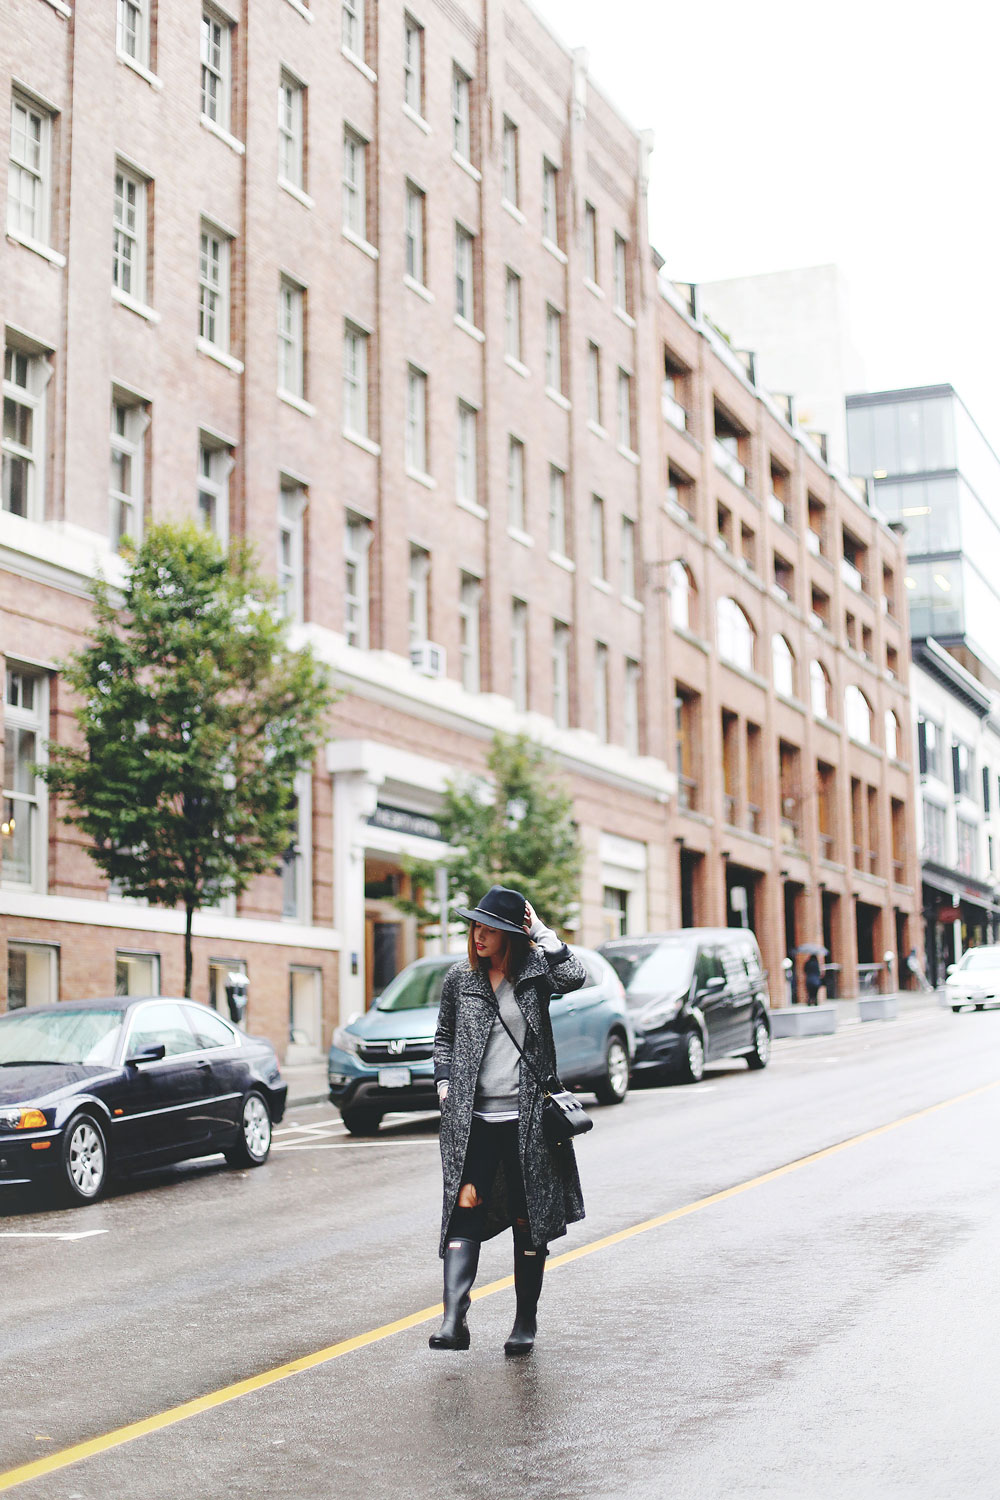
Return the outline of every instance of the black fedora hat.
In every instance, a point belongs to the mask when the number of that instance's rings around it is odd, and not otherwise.
[[[478,906],[471,910],[456,908],[456,914],[469,921],[494,928],[498,930],[526,936],[524,925],[527,904],[524,895],[514,890],[494,885],[482,899]]]

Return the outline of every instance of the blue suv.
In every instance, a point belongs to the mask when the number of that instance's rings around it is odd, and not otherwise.
[[[328,1060],[330,1099],[339,1109],[347,1130],[356,1135],[374,1134],[387,1112],[438,1110],[438,1100],[433,1078],[433,1042],[444,975],[462,955],[450,954],[416,960],[395,977],[367,1013],[335,1030]],[[570,994],[552,996],[550,1010],[560,1076],[569,1089],[593,1092],[602,1104],[622,1103],[628,1090],[635,1035],[621,983],[608,961],[592,950],[573,948],[588,970],[588,985]]]

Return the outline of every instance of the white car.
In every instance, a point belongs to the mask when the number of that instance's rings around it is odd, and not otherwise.
[[[974,1005],[977,1010],[982,1010],[986,1005],[1000,1004],[1000,946],[980,946],[967,950],[957,965],[949,966],[945,984],[946,1002],[956,1014],[965,1006]]]

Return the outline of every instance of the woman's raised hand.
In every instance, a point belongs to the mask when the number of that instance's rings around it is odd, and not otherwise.
[[[524,931],[529,934],[537,919],[530,902],[526,901],[525,906]]]

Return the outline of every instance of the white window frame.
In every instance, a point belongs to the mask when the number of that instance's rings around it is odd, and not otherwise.
[[[478,506],[478,411],[466,402],[459,400],[457,405],[455,478],[456,498],[465,505]]]
[[[353,56],[365,61],[365,19],[364,0],[342,0],[342,31],[341,35],[342,47]]]
[[[482,580],[474,575],[462,572],[460,579],[459,618],[459,650],[462,686],[467,692],[476,693],[480,692],[481,680],[480,617],[483,589]]]
[[[455,315],[470,324],[475,324],[475,236],[463,225],[456,221],[455,228]]]
[[[304,618],[305,596],[305,516],[308,497],[306,489],[299,481],[282,476],[279,488],[277,551],[277,573],[283,617],[294,622],[301,622]]]
[[[343,228],[367,244],[367,157],[369,141],[352,126],[345,124],[343,138],[342,198]]]
[[[668,570],[668,590],[669,612],[672,626],[678,629],[691,630],[692,601],[695,594],[690,570],[682,559],[675,559],[670,562]]]
[[[126,535],[138,544],[142,540],[144,525],[145,477],[145,435],[150,423],[150,413],[147,403],[128,392],[115,388],[112,393],[110,442],[112,479],[109,496],[109,534],[111,547],[117,551]],[[127,462],[129,486],[116,487],[114,481],[116,459]],[[131,518],[132,524],[126,528],[122,525],[126,511]]]
[[[502,196],[504,201],[515,207],[519,207],[520,192],[519,131],[517,124],[505,116],[503,122],[502,151]]]
[[[720,659],[730,665],[745,671],[753,671],[756,642],[756,633],[751,622],[736,600],[724,595],[716,603],[717,646]]]
[[[232,239],[228,234],[207,220],[203,220],[200,229],[199,288],[199,337],[206,344],[228,353],[230,345],[230,300]]]
[[[26,792],[7,786],[4,770],[2,792],[0,838],[8,839],[10,819],[16,824],[19,817],[28,819],[28,878],[20,881],[12,877],[10,857],[0,861],[0,882],[5,887],[42,893],[47,889],[48,799],[46,784],[37,776],[32,778],[32,791]],[[4,679],[3,706],[4,732],[19,729],[35,735],[35,751],[31,761],[43,764],[48,760],[47,743],[49,736],[49,679],[47,674],[20,664],[8,657]],[[28,680],[33,684],[33,706],[29,709],[13,702],[15,677],[20,687]]]
[[[614,308],[618,311],[630,314],[628,278],[628,241],[616,232],[614,236],[613,291]]]
[[[7,1010],[29,1009],[37,1005],[56,1004],[59,998],[59,945],[10,939],[8,939]],[[34,964],[43,970],[43,981],[46,993],[43,998],[32,1000],[26,996],[24,1006],[11,1006],[10,959],[16,954],[23,954],[26,962],[26,968]],[[27,977],[28,994],[30,995],[32,980],[30,973]]]
[[[161,989],[161,973],[160,954],[156,952],[131,950],[117,950],[115,957],[115,994],[124,997],[130,997],[134,995],[159,997]],[[132,989],[131,969],[140,964],[149,966],[149,971],[152,977],[150,985]],[[125,990],[119,990],[118,985],[119,979],[118,972],[120,964],[128,973]],[[196,1051],[193,1037],[191,1051]]]
[[[302,770],[295,777],[296,826],[292,844],[282,859],[282,920],[308,925],[312,919],[312,778],[309,770]]]
[[[609,741],[609,650],[605,643],[599,641],[595,643],[594,660],[594,731],[598,739],[605,744]]]
[[[796,658],[788,641],[782,633],[778,632],[772,638],[772,680],[776,692],[788,698],[796,698]]]
[[[373,537],[372,527],[369,519],[348,511],[345,517],[344,541],[345,554],[344,633],[347,643],[361,649],[367,649],[369,642],[369,571],[368,556]]]
[[[636,551],[636,522],[631,516],[623,515],[621,519],[620,580],[622,597],[633,601],[637,600]]]
[[[425,642],[429,637],[429,599],[430,553],[424,548],[412,543],[410,547],[407,587],[408,603],[408,631],[411,646]]]
[[[549,464],[549,498],[548,517],[549,549],[551,553],[561,557],[566,557],[566,473],[556,465]]]
[[[406,469],[411,473],[426,477],[428,472],[427,410],[428,377],[425,371],[410,363],[407,368],[406,407],[404,434],[404,453]]]
[[[873,711],[870,702],[857,684],[850,683],[845,687],[844,702],[845,725],[850,738],[860,744],[872,744]]]
[[[528,606],[526,602],[515,597],[512,601],[511,616],[511,695],[516,711],[526,712],[528,707]]]
[[[344,331],[343,362],[343,406],[342,419],[344,432],[368,439],[369,431],[368,351],[370,334],[356,324],[346,319]]]
[[[543,239],[554,245],[559,246],[558,185],[559,168],[547,158],[543,157],[542,198],[542,209],[541,230]]]
[[[278,365],[277,388],[279,393],[288,394],[301,401],[305,399],[306,391],[305,368],[305,288],[284,273],[279,279],[278,306]]]
[[[28,447],[5,435],[2,440],[3,497],[0,503],[5,511],[9,510],[7,501],[9,465],[13,462],[26,464],[24,507],[24,518],[31,521],[42,521],[44,515],[47,410],[46,390],[52,374],[51,359],[36,346],[30,348],[12,340],[8,333],[4,353],[3,384],[3,402],[12,401],[30,413],[31,443]],[[25,384],[18,380],[18,363],[25,360]]]
[[[508,524],[511,528],[522,532],[526,529],[525,482],[525,471],[526,455],[524,442],[512,434],[508,434],[507,490]]]
[[[405,189],[404,226],[404,273],[422,286],[425,282],[425,271],[426,195],[424,191],[407,178]]]
[[[52,158],[52,112],[27,94],[15,88],[11,95],[11,119],[8,178],[7,232],[28,243],[49,246],[51,232]],[[31,190],[26,194],[22,189],[27,186]]]
[[[619,446],[628,452],[635,452],[633,375],[619,366],[617,387],[618,399],[617,403],[618,437]]]
[[[304,138],[305,106],[305,85],[285,67],[280,71],[278,97],[278,180],[302,192],[305,187],[305,161]]]
[[[587,369],[588,417],[593,425],[603,429],[601,391],[601,349],[591,340],[588,344]]]
[[[812,712],[815,717],[828,719],[831,699],[831,684],[830,679],[822,663],[814,658],[810,664],[810,703]]]
[[[571,633],[569,625],[559,620],[553,620],[552,656],[552,715],[554,724],[559,728],[565,729],[569,727],[569,658]]]
[[[116,37],[116,50],[119,55],[148,68],[150,59],[149,0],[117,0]]]
[[[407,11],[404,15],[403,87],[403,103],[422,119],[424,110],[424,27]]]
[[[522,284],[520,275],[508,267],[506,273],[504,314],[505,318],[505,356],[520,363],[522,356]]]
[[[199,436],[198,487],[197,511],[199,520],[219,541],[224,548],[229,545],[230,478],[236,461],[232,449],[210,434],[203,432]],[[203,498],[210,501],[214,516],[209,518]]]
[[[591,576],[603,582],[606,578],[605,506],[603,498],[596,494],[591,494],[590,530],[591,558]]]
[[[208,5],[203,5],[201,29],[201,116],[209,123],[228,133],[232,114],[232,44],[233,23],[223,13]]]
[[[463,160],[471,164],[472,158],[471,105],[471,77],[457,63],[453,63],[452,76],[452,143],[454,152]]]
[[[626,658],[623,701],[623,724],[625,749],[631,754],[640,755],[640,701],[641,667],[639,662],[631,658]]]
[[[115,170],[112,285],[121,295],[144,304],[147,300],[147,182],[136,172],[118,160]]]
[[[599,285],[598,246],[598,221],[596,207],[588,201],[584,209],[584,277],[593,286]]]
[[[545,382],[547,388],[561,394],[563,381],[562,356],[562,313],[550,304],[546,304],[545,341]]]

